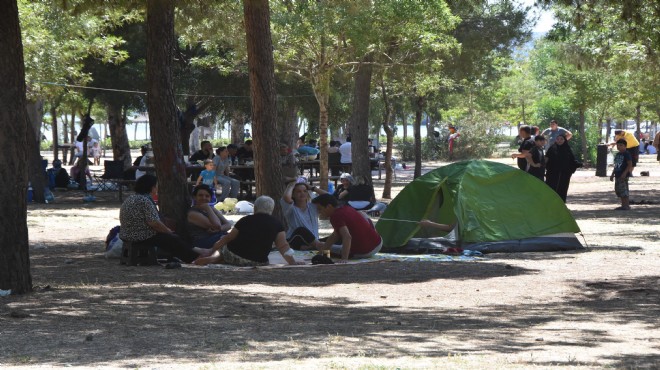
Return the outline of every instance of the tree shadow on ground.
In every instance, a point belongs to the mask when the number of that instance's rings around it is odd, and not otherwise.
[[[108,267],[111,262],[72,253],[73,264],[61,265],[59,256],[36,256],[33,269],[36,279],[53,287],[31,295],[11,297],[0,305],[0,324],[3,329],[0,347],[7,348],[5,341],[12,341],[12,350],[1,355],[9,362],[21,360],[32,364],[88,366],[123,361],[138,363],[156,358],[173,362],[237,360],[247,362],[321,358],[329,356],[396,358],[404,356],[444,357],[452,353],[472,354],[507,353],[562,347],[588,348],[621,341],[612,333],[599,329],[581,329],[577,324],[590,324],[596,316],[606,315],[613,322],[621,324],[636,323],[654,327],[660,314],[658,283],[660,276],[602,281],[581,281],[572,283],[575,292],[563,299],[542,303],[531,301],[525,303],[484,305],[469,310],[442,305],[443,291],[432,290],[416,297],[431,297],[417,305],[402,307],[395,297],[382,296],[379,304],[325,293],[330,285],[371,292],[371,284],[411,284],[409,289],[420,289],[414,283],[444,278],[450,284],[461,279],[484,279],[531,272],[523,269],[512,271],[497,263],[382,263],[319,269],[223,271],[186,269],[166,270],[156,267]],[[577,340],[548,339],[540,343],[526,333],[531,329],[552,331],[561,329],[542,329],[553,322],[566,320],[567,314],[580,333]],[[31,315],[21,319],[7,316],[11,310],[20,310]],[[256,288],[261,285],[273,286],[275,291],[265,293]],[[602,358],[626,364],[631,359],[606,357]],[[656,361],[658,356],[650,356],[643,361]]]

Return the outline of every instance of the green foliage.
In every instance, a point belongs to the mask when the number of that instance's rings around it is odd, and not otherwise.
[[[571,131],[575,134],[579,124],[579,118],[578,113],[571,108],[570,104],[565,97],[561,96],[548,95],[541,98],[536,104],[535,120],[533,125],[539,126],[541,131],[549,127],[550,120],[555,119],[558,123],[558,125]]]

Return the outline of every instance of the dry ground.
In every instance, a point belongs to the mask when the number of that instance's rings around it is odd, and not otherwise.
[[[119,204],[113,193],[99,198],[97,203],[83,204],[77,192],[58,193],[55,205],[29,205],[29,223],[34,294],[0,298],[0,367],[139,368],[396,368],[519,369],[536,368],[660,368],[660,196],[660,166],[649,156],[638,170],[651,170],[651,176],[631,179],[633,199],[655,201],[655,205],[636,206],[629,212],[612,211],[617,202],[608,179],[593,177],[593,170],[579,170],[571,184],[568,205],[582,228],[588,248],[583,252],[506,254],[490,255],[480,262],[454,262],[382,263],[346,266],[324,266],[316,268],[232,271],[189,269],[167,270],[160,267],[127,267],[102,257],[102,241],[109,228],[117,224]],[[541,204],[530,206],[530,217],[547,217]],[[410,172],[398,171],[397,190],[410,178]]]

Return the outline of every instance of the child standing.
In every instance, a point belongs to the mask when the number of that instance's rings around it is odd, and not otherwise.
[[[212,159],[208,159],[204,161],[205,170],[201,171],[200,175],[197,180],[196,186],[202,183],[209,186],[213,191],[217,188],[217,184],[216,173],[214,169],[215,167]]]
[[[614,208],[617,210],[630,210],[629,199],[628,179],[633,170],[632,154],[627,151],[627,143],[625,139],[619,139],[616,143],[618,152],[614,159],[614,168],[610,178],[611,181],[615,181],[615,193],[621,200],[621,207]]]
[[[545,156],[544,149],[546,142],[546,138],[542,135],[536,135],[534,139],[535,145],[526,155],[529,166],[528,173],[538,178],[542,181],[544,181],[545,173]]]
[[[89,156],[93,157],[94,165],[100,165],[101,149],[99,145],[99,142],[94,142],[93,146],[90,149],[90,151]]]

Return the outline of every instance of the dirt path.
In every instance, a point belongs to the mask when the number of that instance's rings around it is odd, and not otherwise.
[[[119,203],[110,195],[93,204],[83,204],[75,193],[58,194],[58,204],[29,207],[32,271],[36,293],[27,296],[0,298],[0,367],[161,368],[445,368],[469,369],[484,368],[660,368],[660,196],[660,165],[645,157],[640,170],[651,170],[651,176],[631,179],[633,200],[651,200],[657,204],[637,206],[630,212],[616,212],[612,182],[592,176],[593,170],[579,171],[572,181],[568,202],[589,247],[585,252],[490,255],[480,262],[386,262],[373,264],[294,269],[232,271],[189,269],[167,270],[157,267],[126,267],[102,257],[102,238],[117,221]],[[397,182],[401,186],[410,178],[411,171],[398,171]],[[530,212],[543,217],[543,207],[530,206]]]

